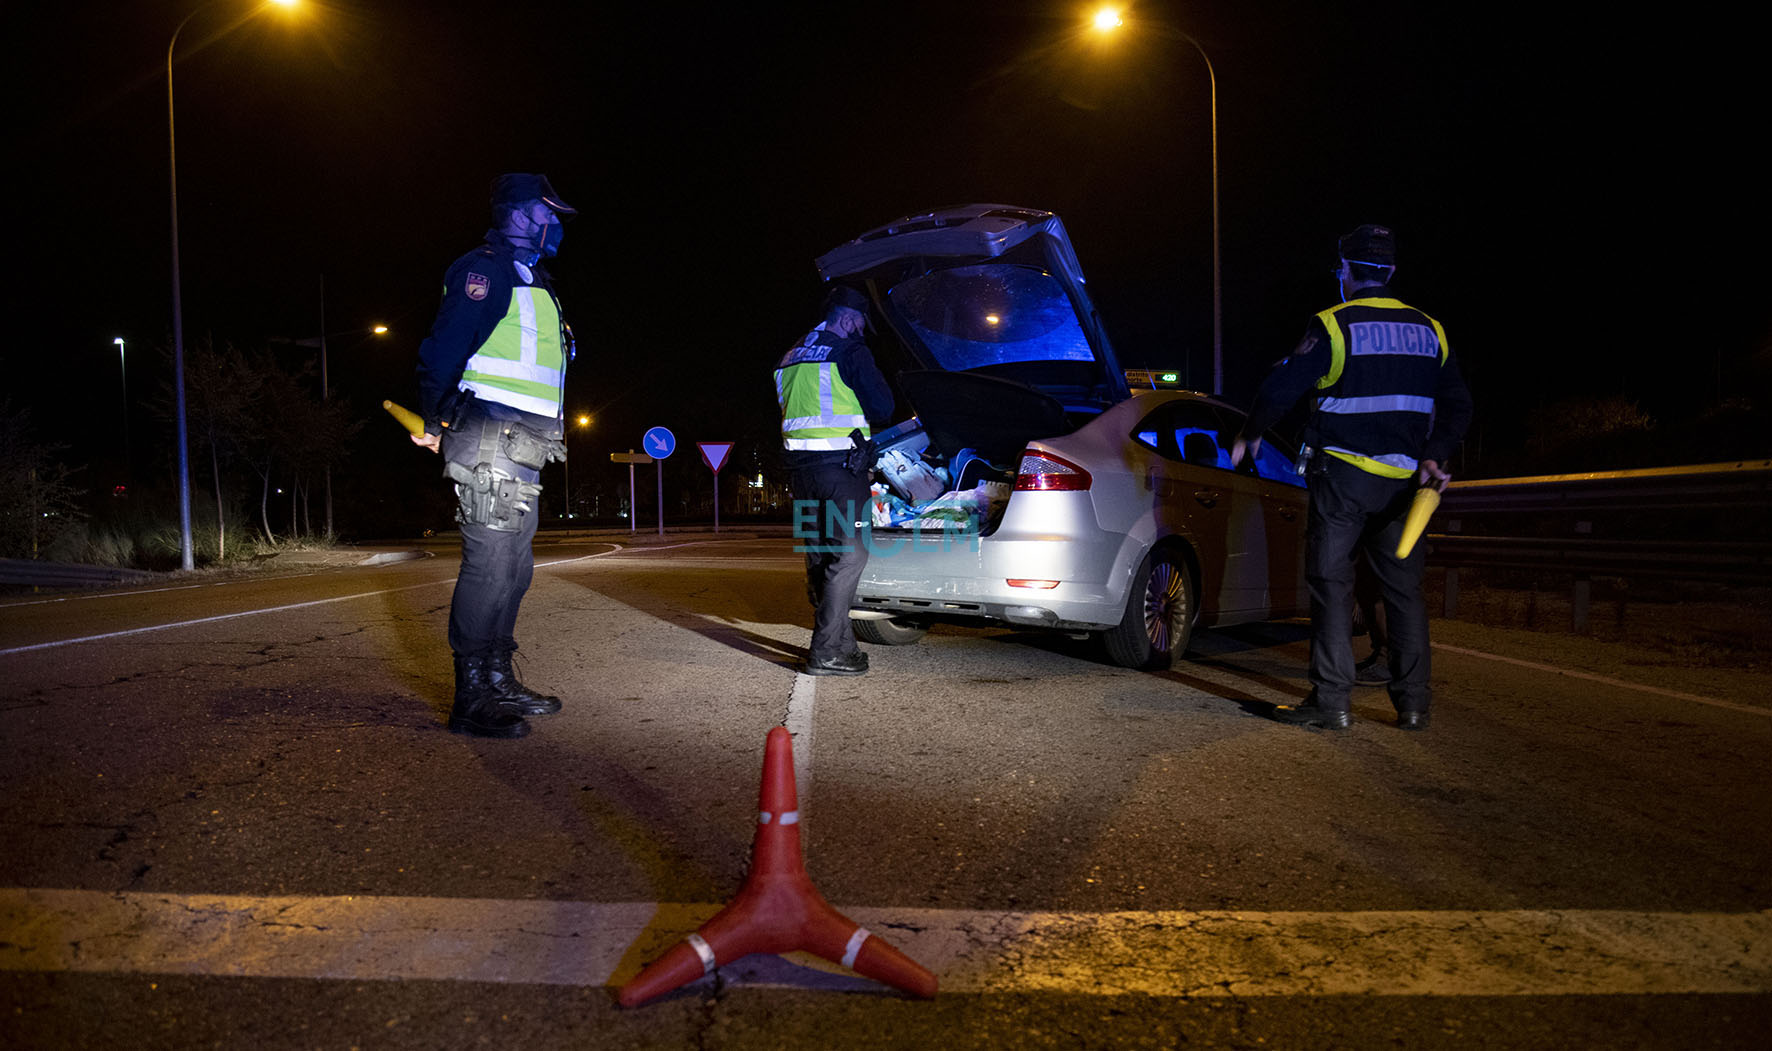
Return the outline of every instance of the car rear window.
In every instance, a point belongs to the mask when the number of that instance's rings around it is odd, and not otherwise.
[[[888,291],[889,304],[945,370],[962,371],[1004,364],[1037,361],[1093,361],[1095,357],[1062,285],[1046,271],[1025,265],[997,262],[935,271],[900,283]]]

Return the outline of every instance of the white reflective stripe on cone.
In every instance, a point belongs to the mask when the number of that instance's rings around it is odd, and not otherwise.
[[[858,927],[847,943],[841,962],[845,968],[853,969],[855,961],[863,944],[872,934],[864,927]]]
[[[701,960],[705,974],[711,973],[716,968],[716,957],[710,946],[698,933],[692,933],[686,937],[686,941],[697,954]]]

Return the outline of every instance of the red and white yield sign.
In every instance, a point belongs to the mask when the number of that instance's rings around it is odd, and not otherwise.
[[[716,474],[720,471],[735,443],[731,442],[697,442],[703,462]]]

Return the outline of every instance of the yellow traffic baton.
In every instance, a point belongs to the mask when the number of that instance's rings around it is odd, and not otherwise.
[[[424,420],[419,415],[390,400],[383,400],[382,407],[387,411],[415,437],[422,436],[425,432]]]
[[[1438,489],[1424,486],[1417,490],[1407,515],[1403,530],[1395,555],[1399,560],[1406,559],[1425,530],[1430,518],[1441,502],[1441,494]]]

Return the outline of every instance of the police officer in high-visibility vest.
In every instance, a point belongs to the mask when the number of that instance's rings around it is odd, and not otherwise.
[[[1401,561],[1394,553],[1417,486],[1443,488],[1451,480],[1445,465],[1468,428],[1472,402],[1440,322],[1395,298],[1387,286],[1396,268],[1395,238],[1389,228],[1364,224],[1340,239],[1337,277],[1342,303],[1314,316],[1302,341],[1266,378],[1230,455],[1234,466],[1260,445],[1261,436],[1303,397],[1315,398],[1307,427],[1309,505],[1305,568],[1311,601],[1310,697],[1302,705],[1276,707],[1275,718],[1285,723],[1343,729],[1351,727],[1350,695],[1356,674],[1350,637],[1356,557],[1368,557],[1385,607],[1390,681],[1388,686],[1399,728],[1425,730],[1430,718],[1428,623],[1420,586],[1425,547],[1419,544]]]
[[[781,415],[784,456],[795,501],[795,534],[806,556],[808,596],[815,609],[814,631],[804,673],[815,675],[862,675],[868,670],[868,657],[858,646],[848,617],[867,558],[866,541],[870,494],[872,426],[887,423],[895,405],[891,392],[863,338],[870,301],[860,290],[835,285],[826,298],[824,319],[783,356],[774,374]]]
[[[455,695],[447,727],[453,732],[500,738],[521,737],[531,729],[525,717],[557,713],[562,701],[526,687],[517,678],[512,665],[518,609],[533,575],[532,542],[539,522],[540,469],[549,461],[564,460],[563,384],[573,345],[543,260],[554,256],[562,240],[562,220],[575,214],[542,175],[518,173],[498,176],[491,186],[492,226],[481,246],[458,259],[446,272],[441,308],[418,356],[419,403],[426,430],[413,441],[445,457],[445,475],[455,483],[463,556],[451,607],[448,636],[455,662]]]

